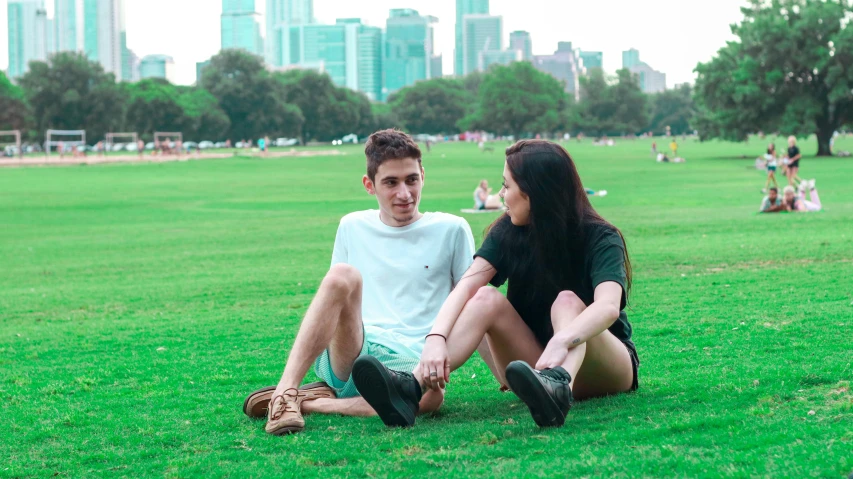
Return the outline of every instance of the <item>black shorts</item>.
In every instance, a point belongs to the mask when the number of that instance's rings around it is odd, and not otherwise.
[[[631,391],[636,391],[638,388],[638,370],[640,363],[637,353],[636,348],[633,342],[629,340],[624,340],[626,341],[622,341],[628,350],[632,362],[633,376],[633,383],[632,381]]]
[[[798,168],[799,166],[799,160],[792,162],[787,166],[790,168]]]

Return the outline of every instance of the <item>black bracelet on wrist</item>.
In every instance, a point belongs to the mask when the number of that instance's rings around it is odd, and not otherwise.
[[[447,337],[441,334],[435,333],[431,333],[427,335],[426,334],[425,338],[429,338],[431,336],[437,336],[442,337],[447,343]]]

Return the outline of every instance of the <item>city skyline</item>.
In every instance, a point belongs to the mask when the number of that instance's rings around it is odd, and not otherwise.
[[[732,37],[729,26],[742,18],[739,8],[744,4],[744,0],[722,0],[712,5],[692,5],[688,10],[675,0],[662,0],[649,4],[638,5],[622,0],[606,0],[593,5],[534,0],[521,4],[507,0],[490,0],[490,14],[503,17],[502,43],[507,46],[510,33],[517,30],[530,31],[533,54],[552,55],[560,41],[570,41],[580,50],[604,52],[604,70],[611,73],[620,68],[622,52],[634,47],[643,53],[643,59],[667,75],[667,86],[694,81],[693,69],[698,62],[706,61]],[[193,84],[196,76],[196,63],[204,61],[219,51],[221,42],[220,26],[221,2],[207,2],[211,8],[199,9],[200,1],[167,2],[163,0],[127,0],[127,46],[139,57],[155,54],[169,55],[175,59],[175,79],[178,84]],[[367,5],[357,5],[335,0],[314,0],[314,17],[318,23],[334,24],[337,18],[361,18],[364,24],[384,28],[391,8],[413,8],[423,15],[436,16],[434,54],[441,55],[444,74],[454,73],[456,0],[424,1],[378,0]],[[8,69],[8,33],[0,35],[0,69]],[[7,0],[0,0],[0,25],[7,25]],[[255,10],[264,15],[266,8],[266,0],[258,0]],[[175,42],[191,32],[195,42]],[[49,17],[54,18],[53,2],[47,4]],[[161,34],[174,30],[175,35]],[[700,25],[694,19],[703,19]]]

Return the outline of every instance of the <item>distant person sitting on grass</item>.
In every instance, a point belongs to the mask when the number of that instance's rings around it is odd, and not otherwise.
[[[778,187],[771,187],[769,190],[768,195],[764,197],[760,208],[760,212],[765,213],[771,213],[783,211],[787,210],[783,204],[781,199],[778,194]]]
[[[796,194],[794,188],[789,185],[784,188],[784,196],[783,205],[787,211],[808,212],[816,212],[822,210],[822,205],[817,191],[815,185],[815,179],[810,180],[802,180],[800,187]],[[809,191],[809,200],[806,200],[806,191]]]
[[[502,204],[498,195],[491,195],[492,190],[488,185],[488,181],[484,179],[480,183],[474,193],[474,197],[475,209],[480,210],[496,210],[502,208]]]
[[[409,373],[417,366],[424,342],[445,299],[462,279],[473,259],[474,243],[470,228],[464,219],[444,213],[420,213],[419,208],[424,179],[420,150],[411,137],[397,130],[382,130],[371,135],[366,143],[367,173],[362,180],[368,193],[377,197],[379,210],[360,211],[346,215],[340,222],[335,240],[330,269],[323,280],[301,324],[278,385],[254,392],[244,402],[244,412],[253,418],[267,415],[266,432],[276,435],[299,432],[306,427],[302,412],[366,416],[375,415],[374,409],[360,397],[353,380],[353,362],[368,354],[388,367]],[[443,401],[443,391],[431,391],[421,396],[419,389],[417,410],[424,412],[435,411]],[[323,382],[300,386],[311,364]]]
[[[368,356],[357,359],[353,368],[356,387],[387,426],[413,426],[422,389],[442,392],[452,372],[467,361],[485,336],[488,344],[486,362],[502,386],[507,386],[527,405],[537,426],[562,426],[574,399],[597,397],[637,390],[639,361],[631,336],[632,329],[624,311],[631,282],[631,267],[621,232],[593,210],[570,155],[558,144],[540,140],[522,140],[507,148],[502,193],[508,211],[493,223],[470,268],[443,305],[428,336],[414,377],[407,369],[395,370]],[[509,281],[506,297],[495,289]]]

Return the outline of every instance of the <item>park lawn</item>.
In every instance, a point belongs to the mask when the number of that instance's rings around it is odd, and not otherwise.
[[[764,144],[679,142],[686,164],[658,164],[651,160],[650,141],[638,139],[607,147],[567,142],[586,186],[610,192],[591,200],[601,214],[624,231],[636,274],[628,312],[641,361],[637,393],[577,403],[563,429],[537,430],[525,407],[510,393],[503,393],[477,357],[453,374],[444,407],[409,430],[387,430],[378,419],[308,416],[306,432],[285,438],[265,435],[262,421],[247,419],[240,410],[247,392],[277,382],[299,322],[328,266],[337,222],[346,212],[377,207],[360,185],[365,163],[360,146],[341,146],[344,156],[272,159],[243,159],[0,170],[0,477],[320,477],[331,476],[660,477],[846,477],[853,469],[853,198],[850,194],[853,158],[813,159],[814,144],[805,143],[801,174],[818,179],[824,213],[757,215],[764,178],[752,165]],[[426,182],[421,210],[455,212],[471,206],[473,189],[483,177],[497,190],[503,165],[502,142],[492,152],[480,153],[474,144],[438,144],[425,156]],[[466,215],[479,244],[492,215]],[[846,138],[836,146],[853,150]]]

